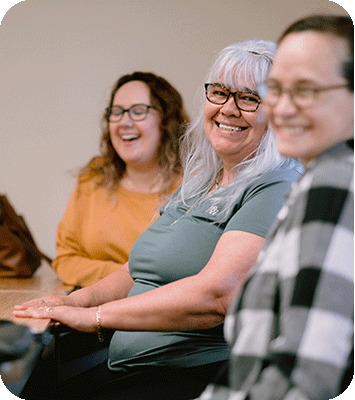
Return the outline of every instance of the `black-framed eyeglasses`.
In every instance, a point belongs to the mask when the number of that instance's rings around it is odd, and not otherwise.
[[[309,108],[313,106],[317,97],[318,97],[319,93],[326,91],[340,89],[348,87],[348,84],[341,84],[325,86],[317,86],[303,85],[288,89],[282,87],[278,84],[271,82],[264,82],[257,85],[258,91],[262,99],[262,103],[272,107],[276,105],[280,99],[283,93],[287,93],[291,100],[297,107],[302,108]]]
[[[119,122],[123,117],[126,112],[127,112],[129,116],[132,121],[140,121],[144,120],[147,116],[150,108],[155,108],[151,106],[144,104],[133,104],[130,108],[126,109],[120,106],[114,106],[106,108],[106,117],[107,121],[112,122]]]
[[[233,96],[236,107],[240,110],[248,112],[255,112],[258,108],[261,102],[260,97],[256,94],[248,91],[242,92],[233,92],[226,88],[224,85],[216,83],[205,83],[205,93],[207,100],[214,104],[221,105],[225,104],[229,100],[230,96]]]

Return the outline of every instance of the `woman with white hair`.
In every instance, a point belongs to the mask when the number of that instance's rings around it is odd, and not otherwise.
[[[104,329],[116,331],[111,339],[108,361],[64,383],[55,391],[58,399],[109,399],[111,395],[116,399],[189,399],[197,396],[210,381],[223,362],[229,358],[230,351],[223,337],[223,324],[228,306],[243,282],[246,274],[254,263],[264,242],[264,238],[294,180],[299,177],[294,160],[280,156],[257,90],[257,82],[265,80],[277,47],[272,41],[252,40],[233,44],[222,50],[209,72],[205,86],[205,98],[201,114],[186,132],[182,146],[184,176],[182,185],[161,211],[161,215],[155,223],[142,234],[133,247],[127,266],[95,284],[63,297],[50,297],[32,301],[16,307],[14,313],[17,317],[50,318],[79,331],[96,332],[101,341]]]

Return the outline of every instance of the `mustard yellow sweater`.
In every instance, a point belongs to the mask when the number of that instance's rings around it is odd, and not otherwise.
[[[60,279],[67,285],[88,286],[98,281],[113,272],[120,269],[128,260],[129,253],[135,241],[156,219],[159,215],[159,208],[162,204],[161,196],[157,193],[148,194],[133,192],[119,186],[116,192],[116,196],[109,197],[106,189],[94,187],[94,182],[88,182],[76,186],[71,196],[66,211],[57,229],[57,254],[52,264]],[[171,195],[177,188],[177,182],[170,187]]]

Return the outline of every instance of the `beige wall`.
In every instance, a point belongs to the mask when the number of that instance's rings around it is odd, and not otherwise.
[[[194,114],[194,96],[203,83],[205,75],[216,53],[231,42],[257,37],[275,40],[286,25],[303,15],[315,12],[347,13],[343,8],[328,0],[151,0],[26,0],[15,5],[6,14],[0,26],[0,82],[1,94],[0,119],[0,191],[7,194],[19,212],[24,214],[40,247],[51,256],[55,256],[55,231],[64,211],[75,181],[67,171],[82,165],[98,152],[98,143],[100,132],[99,120],[107,101],[111,85],[120,75],[138,70],[150,70],[170,80],[182,94],[191,115]]]

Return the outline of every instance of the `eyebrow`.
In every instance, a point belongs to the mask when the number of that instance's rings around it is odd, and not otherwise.
[[[242,86],[237,91],[237,92],[242,93],[246,93],[256,95],[254,96],[260,97],[259,93],[255,90],[253,90],[249,88]],[[224,83],[219,82],[215,82],[211,84],[230,90],[233,92],[230,87],[225,85]]]
[[[238,91],[242,93],[247,93],[252,94],[259,97],[259,95],[257,91],[251,89],[246,87],[242,87],[241,90]]]
[[[318,85],[318,83],[311,79],[303,79],[299,80],[294,83],[293,82],[293,86],[297,86],[307,84]],[[278,79],[270,77],[267,81],[269,83],[275,83],[279,85],[281,85],[280,81]]]
[[[249,88],[243,86],[238,89],[237,92],[242,93],[247,93],[252,94],[259,97],[259,96],[258,92]],[[231,90],[231,88],[221,83],[215,83],[215,85],[217,85],[226,89]]]

